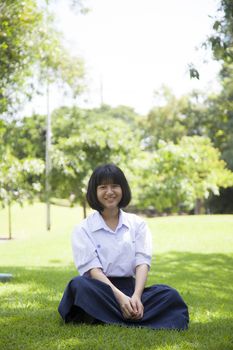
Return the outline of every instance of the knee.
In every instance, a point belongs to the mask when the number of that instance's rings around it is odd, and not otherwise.
[[[74,292],[75,291],[79,288],[85,288],[86,282],[86,277],[80,276],[78,276],[74,278],[70,281],[70,286],[72,291]]]
[[[179,303],[182,299],[178,291],[175,289],[171,287],[168,287],[167,292],[167,300],[168,298],[170,302],[173,303]]]

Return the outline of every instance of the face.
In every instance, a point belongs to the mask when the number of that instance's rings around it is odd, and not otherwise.
[[[114,209],[118,207],[118,205],[122,198],[122,190],[120,185],[112,183],[103,183],[97,187],[97,198],[100,203],[103,207],[105,209]]]

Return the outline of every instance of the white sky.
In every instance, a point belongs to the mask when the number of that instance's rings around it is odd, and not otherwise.
[[[140,113],[147,113],[154,105],[154,91],[160,88],[162,84],[168,85],[178,97],[194,88],[208,91],[217,89],[216,74],[219,66],[205,50],[196,50],[211,31],[211,21],[210,15],[215,15],[218,5],[218,0],[90,0],[86,2],[91,11],[86,15],[75,15],[70,11],[66,0],[61,0],[56,7],[57,17],[57,25],[64,33],[67,45],[72,52],[83,57],[86,63],[89,90],[83,103],[84,98],[80,98],[80,105],[84,107],[98,106],[101,101],[101,80],[103,87],[103,99],[105,103],[115,106],[122,104],[130,106]],[[200,80],[190,80],[187,65],[191,62],[197,64],[200,74]],[[53,91],[51,98],[51,108],[68,103],[68,99],[58,97],[57,92]],[[201,63],[205,57],[210,61],[206,64]],[[34,104],[34,111],[38,107]]]

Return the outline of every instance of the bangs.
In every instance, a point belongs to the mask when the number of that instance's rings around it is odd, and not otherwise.
[[[96,187],[103,184],[116,184],[120,185],[121,183],[121,177],[119,173],[118,175],[116,171],[112,171],[112,169],[108,169],[110,168],[106,169],[101,169],[103,170],[99,172],[96,177]]]

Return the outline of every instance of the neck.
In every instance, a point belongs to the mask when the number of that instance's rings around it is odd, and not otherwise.
[[[102,216],[105,220],[112,219],[118,219],[119,215],[119,208],[115,208],[113,209],[104,209],[101,214]]]
[[[107,225],[111,230],[115,231],[117,227],[119,220],[119,208],[116,208],[112,209],[106,209],[101,213],[104,220]]]

